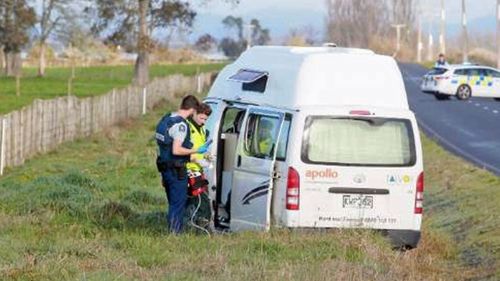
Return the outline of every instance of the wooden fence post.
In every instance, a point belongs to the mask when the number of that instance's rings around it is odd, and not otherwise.
[[[200,71],[200,67],[198,65],[197,70],[197,92],[199,95],[202,91],[201,75]]]
[[[147,114],[148,107],[151,108],[160,101],[165,99],[169,100],[174,97],[195,90],[204,91],[209,81],[209,75],[198,73],[197,77],[184,77],[180,75],[174,75],[161,79],[154,79],[147,87],[141,88],[128,87],[120,90],[113,90],[105,96],[93,97],[80,99],[73,96],[48,100],[35,100],[30,107],[0,116],[0,175],[3,175],[5,168],[20,165],[37,153],[46,152],[53,149],[63,142],[90,135],[125,119]],[[72,86],[70,83],[68,93],[73,92]],[[137,93],[142,88],[142,96]],[[70,76],[68,82],[73,82]]]
[[[21,80],[20,75],[16,75],[16,96],[20,96],[21,94]]]
[[[112,122],[113,124],[117,124],[118,123],[119,111],[119,107],[120,109],[117,99],[117,94],[115,89],[113,89],[111,103],[112,101],[113,107],[112,118]]]
[[[6,119],[2,117],[0,125],[1,126],[0,133],[0,175],[3,175],[4,166],[5,164],[5,139],[6,123]]]
[[[146,113],[146,105],[147,93],[147,89],[148,88],[144,87],[142,93],[142,115],[145,115]]]
[[[68,79],[67,88],[67,95],[70,96],[72,95],[72,85],[73,77],[69,77]]]

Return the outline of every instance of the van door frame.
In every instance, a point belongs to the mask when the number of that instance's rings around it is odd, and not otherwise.
[[[228,109],[235,108],[246,111],[249,105],[245,103],[241,103],[220,99],[206,99],[205,103],[217,104],[212,114],[219,114],[217,115],[209,116],[216,118],[215,122],[209,137],[213,142],[210,149],[214,164],[206,170],[206,175],[209,182],[209,193],[211,216],[212,216],[211,223],[215,223],[215,226],[220,226],[218,223],[219,207],[222,202],[222,183],[223,161],[224,157],[223,152],[223,142],[220,141],[223,133],[224,119]]]
[[[218,158],[217,152],[217,148],[219,143],[220,135],[219,133],[221,125],[221,119],[223,115],[225,108],[229,105],[225,101],[216,99],[209,99],[204,101],[205,103],[209,104],[213,104],[217,105],[213,108],[212,113],[209,118],[209,120],[212,118],[216,118],[213,124],[214,124],[212,128],[206,128],[210,133],[209,137],[213,142],[209,149],[209,151],[215,162],[217,162],[217,156]],[[213,190],[211,186],[216,186],[217,182],[216,172],[216,164],[211,167],[207,168],[205,172],[207,179],[210,183],[209,192]],[[218,136],[215,139],[214,136]]]
[[[218,207],[218,203],[222,203],[222,183],[223,163],[222,161],[217,161],[216,170],[216,179],[217,184],[215,186],[216,188],[215,203]],[[218,135],[218,139],[222,139],[222,136],[225,132],[222,131],[223,127],[223,122],[226,114],[228,110],[233,108],[240,109],[246,113],[248,105],[239,103],[226,102],[226,105],[224,109],[220,118],[220,123]],[[218,147],[217,150],[219,151],[223,151],[224,147]],[[222,159],[225,158],[221,155]],[[222,143],[220,141],[220,146]]]
[[[271,207],[274,181],[273,176],[276,162],[277,148],[286,113],[285,111],[274,108],[264,107],[249,106],[246,111],[241,131],[238,140],[233,178],[231,201],[231,218],[230,227],[232,231],[249,230],[269,230],[271,218]],[[278,126],[275,130],[273,137],[275,141],[271,157],[267,159],[247,155],[244,148],[248,127],[250,115],[257,115],[278,118]]]

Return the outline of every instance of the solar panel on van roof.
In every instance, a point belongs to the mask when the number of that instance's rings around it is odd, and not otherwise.
[[[240,69],[237,73],[229,77],[228,80],[245,83],[250,83],[254,82],[263,77],[268,75],[268,73],[263,71],[244,69]]]

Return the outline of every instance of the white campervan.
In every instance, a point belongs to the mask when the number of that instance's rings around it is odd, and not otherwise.
[[[380,229],[387,233],[398,246],[415,247],[419,241],[422,216],[423,184],[423,162],[418,127],[413,113],[409,110],[405,88],[399,68],[393,58],[375,54],[369,50],[328,47],[252,47],[233,63],[225,67],[217,77],[205,101],[214,109],[206,125],[214,142],[211,148],[215,161],[207,172],[210,184],[209,192],[213,208],[215,226],[228,226],[232,231],[249,230],[267,230],[272,225],[291,228],[363,228]]]

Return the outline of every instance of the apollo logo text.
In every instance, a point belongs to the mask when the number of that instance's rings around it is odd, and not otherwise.
[[[314,181],[314,180],[319,179],[334,179],[338,177],[338,172],[333,170],[329,168],[322,170],[306,170],[306,178],[308,178]]]

